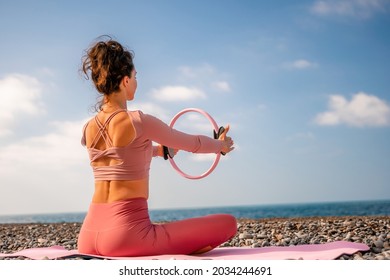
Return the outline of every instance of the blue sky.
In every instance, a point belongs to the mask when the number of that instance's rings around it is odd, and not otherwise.
[[[149,206],[154,209],[168,208],[322,202],[337,201],[390,199],[390,50],[390,0],[224,1],[188,1],[151,1],[0,1],[0,92],[2,99],[0,103],[0,214],[13,214],[86,211],[93,191],[93,179],[86,152],[80,144],[82,124],[93,115],[90,109],[96,102],[96,94],[89,81],[84,81],[78,70],[84,50],[100,35],[109,34],[135,52],[138,86],[135,101],[128,104],[130,109],[139,109],[159,117],[168,123],[178,111],[190,107],[202,108],[213,116],[219,125],[231,124],[231,135],[236,143],[236,150],[222,160],[211,175],[201,180],[190,180],[180,177],[166,161],[156,158],[152,164]],[[210,158],[179,153],[178,164],[188,172],[199,173],[210,165]],[[207,133],[208,123],[197,114],[182,117],[178,127],[192,133]]]

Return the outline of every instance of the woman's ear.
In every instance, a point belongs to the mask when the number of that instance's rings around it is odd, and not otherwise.
[[[129,77],[128,76],[124,76],[122,80],[122,85],[126,87],[129,82]]]

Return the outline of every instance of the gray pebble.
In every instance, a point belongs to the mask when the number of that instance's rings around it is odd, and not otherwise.
[[[377,239],[379,240],[374,241],[374,246],[378,248],[383,248],[384,247],[384,243],[381,239]]]
[[[252,239],[253,237],[253,235],[246,232],[242,233],[239,235],[240,240],[241,239]]]

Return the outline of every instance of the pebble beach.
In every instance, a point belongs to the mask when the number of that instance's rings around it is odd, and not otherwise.
[[[340,240],[363,243],[369,246],[370,250],[365,252],[361,252],[351,255],[342,255],[336,259],[341,260],[390,260],[390,216],[369,216],[357,217],[328,217],[292,218],[246,219],[238,219],[238,231],[234,238],[224,243],[220,247],[245,247],[291,246],[303,244],[321,244]],[[36,223],[32,224],[0,224],[0,253],[12,253],[23,249],[58,245],[70,250],[77,249],[77,237],[82,223]],[[12,258],[0,257],[0,259],[27,259],[24,257]]]

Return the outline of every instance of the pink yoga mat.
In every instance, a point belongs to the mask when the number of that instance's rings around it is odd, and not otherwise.
[[[343,241],[337,241],[323,244],[300,245],[285,247],[276,246],[259,248],[235,247],[217,248],[209,252],[199,255],[161,255],[142,257],[115,257],[81,254],[76,250],[68,250],[60,246],[56,246],[41,248],[34,248],[22,250],[14,253],[6,254],[0,254],[0,257],[14,257],[23,256],[28,258],[37,260],[76,257],[87,258],[123,259],[146,260],[168,260],[172,259],[183,260],[202,260],[206,259],[215,260],[278,260],[293,259],[316,260],[332,260],[344,254],[350,255],[360,251],[366,251],[370,249],[366,244]]]

